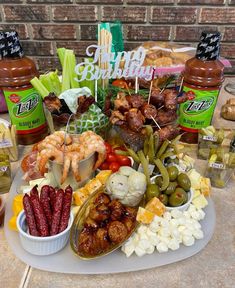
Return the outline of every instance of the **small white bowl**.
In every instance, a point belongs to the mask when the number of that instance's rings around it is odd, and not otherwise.
[[[39,255],[42,256],[54,254],[64,248],[68,241],[71,227],[74,219],[72,212],[70,213],[70,217],[68,225],[66,229],[57,235],[45,237],[40,237],[32,236],[27,233],[28,227],[26,222],[26,218],[24,210],[18,215],[17,220],[17,226],[22,247],[28,252],[35,255]]]
[[[177,210],[182,211],[182,212],[187,210],[189,207],[193,199],[193,194],[194,196],[193,189],[189,189],[191,190],[188,193],[187,191],[188,197],[188,201],[183,205],[175,207],[166,206],[166,211],[172,212],[170,211]]]
[[[192,189],[191,188],[189,192],[187,192],[188,196],[188,201],[184,204],[180,206],[172,207],[168,206],[164,206],[166,207],[166,211],[169,211],[170,212],[174,210],[184,211],[188,209],[193,199],[194,194],[194,190]],[[151,183],[155,183],[155,180],[156,178],[162,176],[160,175],[156,175],[151,178]]]

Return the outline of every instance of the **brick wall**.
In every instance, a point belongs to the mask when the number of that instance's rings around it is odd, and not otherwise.
[[[200,34],[203,29],[208,29],[219,30],[222,34],[222,47],[221,51],[222,55],[230,59],[235,67],[235,0],[117,0],[0,0],[0,29],[13,28],[19,32],[26,54],[33,57],[38,62],[40,69],[45,71],[59,66],[58,60],[56,56],[56,48],[62,46],[76,50],[77,56],[84,56],[85,49],[89,44],[94,43],[96,36],[96,27],[98,22],[103,21],[109,21],[118,19],[122,21],[124,25],[124,30],[125,48],[128,49],[135,47],[140,43],[147,40],[157,40],[172,41],[180,43],[192,43],[196,46]],[[235,68],[227,70],[235,75]]]

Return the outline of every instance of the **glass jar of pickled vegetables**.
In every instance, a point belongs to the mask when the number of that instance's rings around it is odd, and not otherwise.
[[[9,156],[6,154],[0,154],[0,194],[8,193],[11,185],[11,174],[10,165]]]
[[[229,152],[230,153],[225,153],[224,148],[220,147],[216,149],[213,149],[215,148],[210,149],[210,157],[208,161],[206,171],[204,176],[210,178],[211,182],[211,186],[219,188],[224,188],[227,184],[233,173],[235,166],[235,153]]]
[[[204,129],[199,130],[198,139],[198,158],[201,159],[207,160],[209,157],[210,153],[210,149],[215,149],[219,147],[222,143],[224,139],[224,131],[223,129],[217,130],[212,126],[208,126],[207,128],[202,128]]]

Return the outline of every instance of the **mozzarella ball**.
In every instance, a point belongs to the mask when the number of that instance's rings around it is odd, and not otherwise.
[[[193,245],[195,241],[194,237],[186,235],[184,236],[183,237],[182,241],[185,246],[192,246]]]
[[[138,246],[135,248],[135,252],[138,257],[141,257],[145,255],[146,254],[145,250],[144,250]]]
[[[172,250],[176,250],[179,249],[180,246],[178,241],[174,239],[171,239],[168,244],[168,248]]]
[[[193,236],[197,239],[202,239],[204,236],[204,234],[202,230],[198,229],[199,230],[195,230],[193,233]]]
[[[156,247],[158,252],[161,253],[169,251],[168,250],[168,248],[166,244],[162,242],[161,242],[156,246],[158,247]]]

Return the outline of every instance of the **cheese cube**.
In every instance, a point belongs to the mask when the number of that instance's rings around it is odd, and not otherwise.
[[[199,189],[201,188],[200,183],[201,177],[202,177],[195,169],[191,169],[187,174],[191,182],[191,187],[194,189]]]
[[[201,187],[200,189],[202,194],[205,196],[210,196],[211,194],[211,183],[209,178],[201,177],[200,185]]]
[[[192,200],[193,205],[198,209],[201,209],[207,206],[208,205],[208,201],[206,200],[205,196],[201,194],[201,195],[197,197]]]
[[[77,190],[73,193],[73,203],[74,205],[81,206],[84,201],[88,198],[88,195],[81,192],[82,187],[81,189]]]
[[[153,221],[154,215],[155,217],[154,213],[151,212],[141,207],[139,207],[136,219],[139,222],[145,224],[149,224]]]
[[[102,187],[102,183],[97,179],[95,178],[91,180],[83,187],[89,192],[87,193],[91,194],[96,191],[100,188]]]
[[[110,170],[104,170],[102,171],[101,171],[97,174],[95,178],[99,180],[103,186],[104,185],[105,185],[106,182],[109,177],[112,173],[112,171]]]
[[[151,199],[147,204],[145,208],[147,210],[153,213],[157,216],[162,216],[164,213],[166,209],[164,204],[156,197],[155,197]]]
[[[201,194],[200,190],[194,190],[193,199],[194,199],[200,196]]]

